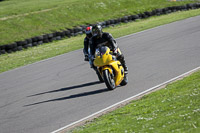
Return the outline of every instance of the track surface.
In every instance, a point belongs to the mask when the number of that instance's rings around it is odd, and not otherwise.
[[[200,16],[199,16],[162,26],[142,32],[117,39],[117,41],[121,49],[125,56],[129,69],[129,84],[124,87],[119,87],[113,91],[108,91],[104,83],[99,83],[97,77],[92,69],[89,68],[89,64],[83,61],[83,57],[82,50],[78,50],[59,56],[23,67],[0,74],[0,132],[5,133],[47,133],[58,129],[73,122],[90,115],[98,111],[118,102],[141,92],[186,72],[199,66],[200,66]]]

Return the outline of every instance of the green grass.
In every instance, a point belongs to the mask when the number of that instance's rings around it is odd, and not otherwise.
[[[6,44],[44,34],[66,29],[67,28],[73,28],[71,27],[91,23],[95,23],[99,21],[102,21],[121,17],[125,15],[135,14],[142,13],[145,11],[149,11],[158,8],[162,8],[170,6],[187,4],[196,2],[199,0],[189,0],[177,2],[171,2],[167,0],[7,0],[0,3],[0,45]]]
[[[22,66],[29,64],[58,55],[62,54],[78,49],[83,48],[83,40],[85,36],[86,35],[82,35],[82,36],[73,37],[68,39],[65,39],[60,41],[56,41],[52,43],[41,45],[40,46],[31,48],[24,51],[20,51],[15,53],[2,55],[0,57],[0,73],[16,68]],[[195,10],[180,12],[175,13],[161,16],[154,17],[143,20],[139,20],[136,22],[134,22],[126,24],[122,24],[115,27],[112,27],[104,29],[104,31],[109,32],[116,38],[119,37],[129,34],[141,31],[147,29],[179,20],[181,20],[190,17],[200,15],[200,9],[196,10]]]
[[[200,133],[200,70],[190,76],[185,78],[182,80],[168,85],[164,88],[160,90],[144,96],[141,99],[133,101],[129,104],[110,113],[102,116],[85,125],[74,130],[73,133],[134,133],[167,133],[171,132],[180,133]]]

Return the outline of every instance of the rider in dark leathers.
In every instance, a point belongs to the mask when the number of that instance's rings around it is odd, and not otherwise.
[[[87,61],[89,61],[88,55],[89,55],[88,51],[89,45],[89,40],[91,39],[92,35],[92,26],[88,26],[85,31],[86,35],[86,37],[84,39],[84,46],[83,51],[85,58],[84,60]]]
[[[126,75],[128,71],[128,68],[125,62],[124,55],[123,55],[118,47],[116,42],[112,36],[112,35],[106,32],[102,32],[102,28],[100,24],[99,26],[98,24],[92,27],[92,31],[93,37],[91,38],[89,44],[90,42],[90,47],[91,55],[93,55],[94,57],[96,47],[99,45],[104,45],[109,47],[113,53],[114,54],[118,57],[117,58],[121,63],[124,68],[125,74]]]

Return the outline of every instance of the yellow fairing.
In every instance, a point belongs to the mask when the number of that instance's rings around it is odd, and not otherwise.
[[[95,56],[94,65],[99,67],[107,65],[111,62],[109,61],[113,61],[112,56],[110,53],[110,49],[107,49],[106,53],[103,55],[99,56]],[[119,53],[121,53],[120,49],[118,48]]]
[[[118,61],[112,61],[110,64],[114,70],[115,72],[115,79],[114,77],[116,86],[118,86],[121,82],[122,81],[124,76],[124,72],[123,67],[122,67],[120,62]]]
[[[110,50],[108,49],[105,54],[100,56],[96,56],[94,61],[94,65],[99,67],[103,66],[108,65],[111,60],[112,62],[112,55],[109,54]]]
[[[110,53],[109,55],[110,49],[108,49],[104,55],[99,56],[95,56],[94,65],[100,68],[101,68],[101,74],[104,70],[108,69],[110,74],[114,74],[115,76],[114,75],[115,85],[118,86],[120,84],[123,79],[124,75],[124,71],[123,67],[122,67],[120,62],[112,59],[112,55]]]

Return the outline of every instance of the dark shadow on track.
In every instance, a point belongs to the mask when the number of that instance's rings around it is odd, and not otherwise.
[[[57,101],[61,101],[75,98],[87,96],[92,95],[98,94],[110,91],[109,89],[105,88],[106,89],[97,90],[88,92],[84,92],[79,94],[76,94],[65,97],[54,99],[44,101],[31,104],[25,105],[24,106],[24,107],[36,105],[44,103],[53,102]]]
[[[99,81],[93,81],[95,82],[84,83],[86,84],[77,85],[69,87],[63,88],[56,90],[44,92],[32,95],[26,97],[31,97],[45,94],[57,92],[65,91],[79,88],[90,86],[97,84],[103,83]]]

